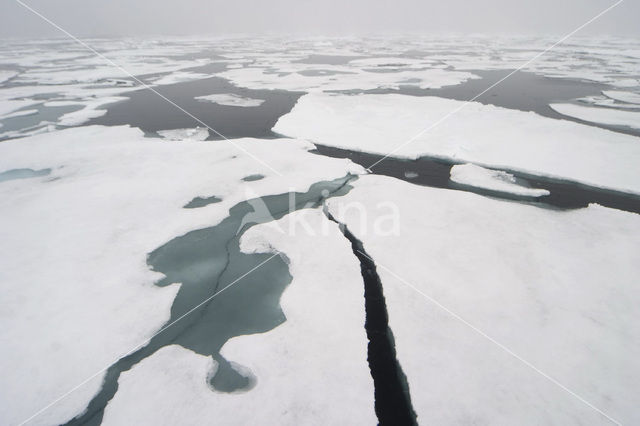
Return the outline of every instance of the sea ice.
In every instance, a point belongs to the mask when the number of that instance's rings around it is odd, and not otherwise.
[[[608,419],[542,375],[541,371],[622,424],[640,423],[640,394],[635,391],[640,378],[640,314],[638,310],[640,263],[640,215],[592,205],[579,210],[559,211],[511,201],[502,201],[466,192],[422,187],[384,176],[368,175],[353,183],[354,188],[347,196],[328,199],[329,211],[363,242],[364,248],[376,264],[383,286],[399,361],[408,379],[412,402],[421,424],[611,424]],[[370,232],[380,217],[375,206],[392,201],[400,217],[398,233]]]
[[[265,101],[261,99],[254,99],[240,96],[233,94],[213,94],[211,95],[199,96],[194,99],[203,101],[207,101],[221,105],[227,106],[250,107],[255,107],[261,105]]]
[[[632,92],[616,91],[603,91],[602,93],[606,96],[612,99],[623,102],[640,105],[640,94]]]
[[[159,135],[165,139],[175,141],[202,141],[206,140],[209,136],[209,130],[206,128],[197,127],[195,128],[176,129],[166,130],[161,130],[157,132]]]
[[[559,113],[567,116],[590,122],[609,125],[622,126],[630,127],[636,129],[640,129],[640,111],[630,111],[622,110],[606,107],[595,107],[572,104],[550,104],[550,107]]]
[[[548,190],[531,188],[519,185],[513,175],[506,172],[487,169],[473,164],[464,164],[460,165],[454,165],[450,170],[451,180],[459,184],[501,192],[522,196],[538,197],[551,194]]]

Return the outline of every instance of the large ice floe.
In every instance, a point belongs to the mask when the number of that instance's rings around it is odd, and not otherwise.
[[[259,106],[265,101],[261,99],[254,99],[240,96],[233,94],[214,94],[201,96],[196,97],[197,100],[206,101],[214,103],[225,106],[252,107]]]
[[[91,126],[64,130],[0,143],[0,172],[22,169],[51,170],[48,174],[0,182],[0,233],[3,243],[0,249],[0,287],[3,294],[0,369],[3,379],[0,423],[17,424],[34,416],[29,424],[60,424],[81,413],[101,387],[105,368],[146,340],[166,322],[180,283],[163,287],[153,286],[162,275],[146,266],[147,253],[187,231],[214,225],[226,218],[230,207],[247,198],[292,191],[306,191],[313,182],[338,178],[356,169],[346,160],[322,158],[307,152],[313,145],[300,141],[239,139],[233,143],[257,156],[284,175],[277,175],[226,141],[214,143],[191,142],[179,143],[143,137],[142,131],[133,128]],[[216,195],[223,201],[202,208],[183,209],[191,199]],[[266,177],[250,183],[242,180],[252,170]],[[344,359],[345,367],[355,373],[354,361]],[[345,342],[351,349],[348,355],[362,356],[352,350],[357,344]],[[361,333],[362,317],[351,329]],[[192,356],[193,368],[199,369],[198,357]],[[362,288],[351,288],[351,299]],[[243,363],[261,362],[243,357]]]
[[[640,397],[635,390],[640,379],[640,326],[637,320],[638,278],[640,271],[640,216],[594,205],[579,210],[558,211],[461,192],[415,186],[391,178],[366,175],[353,183],[354,189],[345,196],[328,200],[329,212],[358,238],[375,264],[384,288],[390,327],[395,338],[397,356],[408,381],[412,403],[420,424],[611,424],[611,419],[622,424],[638,424]],[[400,218],[397,232],[371,232],[379,218],[377,205],[393,200]]]
[[[585,121],[609,125],[630,127],[636,129],[640,129],[640,111],[628,111],[605,107],[595,107],[572,104],[550,104],[550,107],[559,113],[564,115]]]
[[[405,158],[428,156],[444,158],[458,162],[469,162],[577,181],[600,187],[640,193],[640,168],[633,166],[640,162],[640,144],[635,137],[572,122],[542,117],[532,112],[525,112],[472,102],[468,103],[435,97],[418,97],[403,95],[342,95],[319,93],[312,93],[301,97],[293,110],[279,119],[273,130],[287,136],[303,138],[320,144]]]
[[[257,378],[254,387],[247,392],[235,393],[212,392],[204,378],[217,368],[215,361],[177,346],[166,347],[121,376],[118,393],[105,410],[104,424],[206,424],[212,419],[231,424],[252,424],[315,425],[338,424],[370,425],[376,423],[373,384],[367,364],[367,341],[363,324],[365,316],[362,279],[358,262],[336,224],[327,220],[319,209],[297,211],[274,223],[257,225],[242,236],[241,249],[247,252],[281,252],[287,257],[293,280],[284,293],[280,302],[287,321],[269,333],[237,337],[226,343],[222,350],[223,355],[249,369]],[[322,252],[322,262],[318,261],[318,254]],[[161,393],[161,398],[152,397]]]

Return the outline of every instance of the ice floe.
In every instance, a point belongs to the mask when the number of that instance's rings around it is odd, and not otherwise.
[[[265,101],[261,99],[256,99],[244,97],[238,95],[232,94],[213,94],[211,95],[199,96],[194,99],[206,101],[221,105],[227,106],[250,107],[254,107],[259,106]]]
[[[85,126],[0,143],[0,171],[20,169],[52,169],[48,176],[0,182],[0,236],[0,290],[3,295],[0,365],[4,386],[0,408],[0,424],[18,424],[87,379],[86,383],[33,419],[32,424],[60,424],[79,414],[101,386],[104,368],[147,339],[166,321],[179,284],[161,288],[153,284],[161,277],[146,266],[147,254],[173,238],[189,231],[215,225],[226,217],[230,207],[249,197],[293,191],[306,191],[314,182],[342,177],[354,166],[346,160],[328,159],[307,152],[314,146],[304,141],[239,139],[235,144],[261,158],[285,176],[278,176],[228,142],[206,143],[196,142],[176,143],[144,137],[140,130],[127,127]],[[197,209],[183,209],[192,198],[212,193],[222,198],[222,202]],[[261,173],[266,178],[253,182],[242,182],[249,171]]]
[[[194,128],[176,129],[167,130],[163,130],[156,132],[165,139],[175,141],[182,141],[186,140],[191,141],[202,141],[206,140],[209,136],[209,131],[207,128],[198,127]]]
[[[632,92],[616,91],[603,91],[602,93],[606,96],[612,99],[623,102],[627,103],[636,104],[640,105],[640,94]]]
[[[409,381],[412,402],[420,424],[610,424],[607,418],[525,364],[526,361],[623,425],[638,423],[640,396],[635,390],[640,378],[640,330],[637,277],[640,273],[640,215],[596,206],[570,211],[557,211],[460,192],[416,186],[391,178],[370,175],[359,178],[350,194],[328,200],[329,210],[359,238],[375,263],[383,284],[391,329],[394,335],[398,359]],[[377,205],[391,201],[396,205],[401,219],[398,234],[371,233],[371,222],[378,220]],[[525,361],[511,355],[495,343],[503,345]],[[347,208],[357,202],[363,209]],[[489,336],[493,342],[480,334],[477,329]]]
[[[463,164],[461,165],[454,165],[450,170],[451,180],[459,184],[481,188],[493,191],[508,193],[521,196],[538,197],[551,194],[548,190],[544,189],[529,188],[518,184],[514,176],[506,172],[487,169],[473,164]]]
[[[222,351],[225,358],[234,360],[256,376],[257,381],[254,387],[246,392],[231,394],[211,391],[204,379],[217,369],[214,361],[177,346],[166,347],[121,375],[118,391],[106,410],[103,424],[201,424],[216,419],[223,423],[246,424],[340,424],[369,425],[377,422],[374,410],[374,389],[367,362],[367,339],[364,327],[364,289],[359,264],[336,224],[327,220],[319,209],[297,211],[274,223],[255,226],[242,237],[241,248],[247,252],[280,252],[287,257],[293,279],[279,300],[287,321],[269,333],[236,337],[226,343]]]
[[[416,158],[424,155],[452,159],[458,162],[470,162],[502,169],[509,169],[573,180],[596,186],[640,193],[640,169],[634,165],[640,164],[640,145],[635,137],[568,121],[546,118],[531,112],[525,112],[472,102],[468,103],[434,97],[418,97],[402,95],[342,95],[319,93],[312,93],[301,97],[292,111],[278,120],[273,130],[279,134],[307,139],[315,143],[406,158]]]
[[[586,121],[602,124],[618,126],[623,126],[640,129],[640,111],[629,111],[606,107],[595,107],[572,104],[550,104],[550,107],[560,114]]]

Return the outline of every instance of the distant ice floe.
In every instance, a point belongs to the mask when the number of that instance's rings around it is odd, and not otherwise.
[[[383,176],[369,175],[356,180],[349,194],[327,200],[329,211],[362,241],[367,253],[375,262],[383,287],[398,359],[408,380],[411,400],[421,424],[450,425],[475,423],[488,424],[604,424],[608,422],[601,414],[539,373],[536,368],[622,424],[639,424],[640,395],[635,391],[640,379],[640,333],[637,304],[640,294],[637,278],[640,274],[640,215],[594,205],[582,209],[566,211],[539,208],[528,204],[501,201],[465,192],[423,187]],[[371,231],[387,211],[377,207],[391,201],[401,217],[398,233]],[[498,345],[516,353],[514,357]],[[477,330],[489,336],[494,342],[481,335]]]
[[[0,70],[0,84],[1,84],[18,75],[18,73],[14,71],[6,71]]]
[[[265,102],[263,99],[255,99],[241,96],[233,94],[211,94],[213,95],[198,96],[194,98],[202,101],[208,101],[217,104],[227,106],[250,107],[254,107],[259,106]]]
[[[2,309],[0,375],[9,392],[4,394],[0,414],[1,424],[19,424],[77,384],[83,382],[147,339],[167,321],[179,284],[161,288],[153,285],[161,276],[147,267],[147,253],[188,231],[212,226],[226,218],[232,206],[246,199],[245,186],[241,179],[249,173],[262,173],[266,178],[252,183],[252,197],[296,191],[306,191],[314,182],[342,178],[353,164],[346,160],[325,158],[308,152],[314,146],[308,142],[289,139],[237,139],[234,143],[285,174],[281,177],[228,143],[161,143],[128,126],[83,126],[0,143],[0,172],[18,169],[51,169],[50,175],[34,179],[11,180],[0,183],[0,244]],[[102,384],[103,375],[99,374],[36,418],[38,424],[62,424],[81,413]],[[183,209],[184,205],[197,196],[214,192],[222,201],[205,209]],[[359,270],[352,265],[349,273],[355,284]],[[260,362],[259,352],[251,352],[254,356],[253,361]],[[206,383],[206,376],[199,376],[198,383]],[[370,398],[372,394],[365,392],[362,398]],[[362,328],[362,317],[356,327]]]
[[[586,121],[601,124],[619,126],[625,126],[636,129],[640,129],[640,111],[626,111],[613,108],[585,106],[573,104],[550,104],[551,108],[560,114]]]
[[[206,78],[211,76],[206,74],[190,72],[175,72],[153,80],[153,85],[166,85],[195,80]]]
[[[635,137],[573,122],[542,117],[532,112],[525,112],[472,102],[468,103],[435,97],[418,97],[402,95],[344,95],[313,93],[301,97],[292,111],[278,120],[273,130],[279,134],[307,139],[320,144],[405,158],[416,158],[422,155],[451,159],[457,162],[469,162],[576,181],[600,187],[640,193],[640,145]]]
[[[287,257],[293,279],[279,302],[287,321],[268,333],[235,337],[222,347],[222,355],[251,370],[257,377],[257,386],[244,394],[228,395],[210,391],[204,379],[218,367],[212,360],[177,346],[166,347],[120,376],[118,391],[106,408],[103,425],[115,425],[124,423],[145,424],[206,424],[217,418],[221,423],[295,425],[312,418],[311,423],[326,425],[336,424],[363,425],[376,424],[373,381],[367,363],[367,338],[363,322],[365,318],[362,277],[359,263],[337,225],[326,218],[320,209],[296,211],[276,222],[255,226],[242,236],[241,250],[250,253],[283,253]],[[163,394],[161,405],[152,395]]]
[[[3,116],[0,116],[0,120],[2,120],[12,118],[22,117],[36,114],[38,113],[38,109],[29,109],[25,110],[21,110],[10,113]]]
[[[636,104],[640,106],[640,93],[629,92],[621,91],[603,91],[602,93],[606,96],[612,99],[623,102],[632,104]]]
[[[165,139],[175,141],[202,141],[206,140],[209,136],[209,131],[207,128],[198,127],[194,128],[176,129],[167,130],[163,130],[156,132]]]
[[[499,192],[508,193],[521,196],[538,197],[551,194],[548,190],[544,189],[529,188],[518,184],[514,176],[506,172],[487,169],[477,165],[471,164],[464,164],[462,165],[456,165],[451,168],[451,180],[460,184]]]

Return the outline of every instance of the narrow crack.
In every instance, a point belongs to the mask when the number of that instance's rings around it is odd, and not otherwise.
[[[328,219],[338,224],[340,231],[350,241],[353,253],[359,259],[364,285],[365,308],[366,314],[365,327],[368,340],[368,359],[371,375],[374,381],[375,403],[375,409],[380,425],[417,425],[417,416],[412,406],[408,382],[397,358],[393,333],[389,326],[387,309],[382,284],[374,262],[364,249],[363,243],[350,232],[345,224],[338,221],[330,214],[325,206],[323,210]]]

